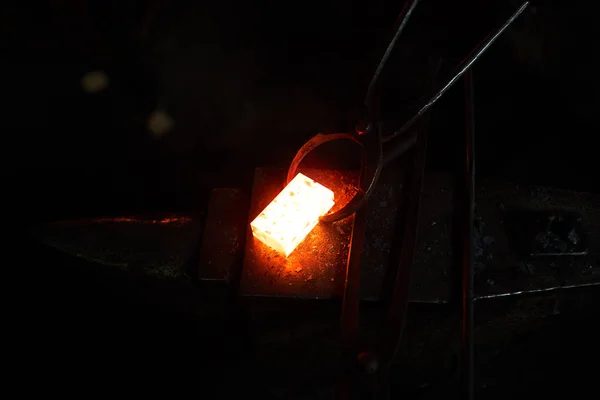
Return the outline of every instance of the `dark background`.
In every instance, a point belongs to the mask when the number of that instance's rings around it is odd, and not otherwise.
[[[247,179],[254,165],[285,165],[299,145],[314,133],[347,129],[356,117],[371,74],[385,46],[403,2],[305,2],[291,6],[275,2],[199,4],[195,2],[95,1],[57,1],[35,4],[3,5],[4,79],[4,155],[1,166],[16,205],[32,196],[44,196],[43,213],[81,211],[99,206],[99,210],[148,207],[194,208],[203,196],[201,188],[213,186],[215,181]],[[591,143],[597,124],[593,113],[597,85],[594,24],[585,2],[539,2],[508,31],[476,66],[478,126],[478,173],[510,179],[584,190],[594,190],[595,148]],[[421,93],[414,90],[419,67],[427,56],[445,56],[449,67],[510,15],[518,2],[449,2],[429,0],[419,6],[390,62],[385,78],[388,89],[401,105],[391,117],[401,121],[409,114]],[[157,141],[145,128],[148,115],[158,107],[167,110],[174,120],[174,129]],[[93,70],[104,70],[111,80],[106,92],[86,96],[79,83],[84,73]],[[455,141],[450,131],[435,138],[430,163],[442,166],[446,145]],[[438,105],[439,119],[459,105],[448,96]]]
[[[79,276],[66,259],[59,259],[21,242],[21,230],[40,221],[75,216],[162,210],[202,211],[212,186],[248,186],[255,166],[286,166],[299,146],[314,133],[348,130],[358,114],[367,84],[390,35],[395,18],[403,4],[399,1],[210,2],[94,1],[56,0],[37,4],[20,1],[1,5],[3,122],[1,167],[7,226],[11,236],[8,257],[11,270],[18,271],[17,292],[8,303],[16,312],[26,335],[18,331],[21,371],[31,382],[49,374],[60,360],[70,366],[57,381],[61,387],[72,373],[89,371],[95,386],[111,384],[116,374],[128,381],[133,374],[119,359],[121,350],[105,353],[100,343],[118,343],[121,332],[133,350],[128,360],[153,359],[136,340],[144,331],[174,326],[155,340],[155,353],[170,355],[155,371],[180,362],[174,353],[194,362],[210,344],[193,340],[197,322],[158,314],[156,310],[128,307],[124,292],[98,302],[94,278]],[[475,66],[476,86],[478,179],[494,178],[598,193],[600,180],[595,139],[598,129],[596,113],[598,84],[595,17],[588,2],[546,2],[536,2]],[[451,66],[516,9],[518,1],[421,1],[386,70],[387,118],[397,122],[407,118],[420,96],[421,67],[428,56],[443,56]],[[553,348],[554,356],[530,367],[542,373],[533,391],[544,388],[543,381],[585,360],[584,354],[597,349],[588,317],[555,327],[531,340],[546,350],[557,336],[566,338]],[[462,115],[462,92],[453,89],[436,107],[436,135],[432,136],[427,169],[445,172],[452,163],[450,154],[462,132],[454,128]],[[79,83],[85,72],[103,69],[110,79],[107,91],[86,95]],[[146,127],[150,112],[164,108],[174,119],[173,129],[158,139]],[[100,374],[93,367],[100,356],[119,372]],[[65,266],[60,272],[48,272],[51,265]],[[210,381],[209,375],[197,377],[198,382]]]

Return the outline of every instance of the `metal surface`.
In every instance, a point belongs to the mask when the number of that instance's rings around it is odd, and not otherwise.
[[[246,245],[241,283],[243,295],[318,298],[342,297],[343,293],[348,250],[352,226],[352,217],[332,224],[320,224],[287,260],[252,239],[250,231]],[[451,249],[450,236],[451,208],[453,190],[449,180],[438,176],[425,176],[420,224],[413,284],[410,297],[412,301],[440,303],[448,301],[449,291],[449,271],[451,267],[450,253]],[[402,195],[402,164],[385,171],[370,200],[366,221],[365,243],[362,248],[360,293],[362,299],[375,300],[380,298],[388,272],[393,238]],[[250,217],[258,213],[284,186],[285,171],[261,168],[256,170]],[[345,201],[356,192],[356,174],[348,171],[331,171],[303,170],[307,175],[326,185],[330,184],[336,195],[336,201]],[[328,265],[323,271],[320,265]],[[324,178],[328,183],[319,181]]]
[[[249,198],[241,189],[222,188],[224,189],[214,189],[211,194],[200,254],[198,272],[198,278],[202,281],[215,281],[227,283],[238,276],[241,268],[248,221]]]
[[[420,302],[445,303],[450,300],[452,278],[451,274],[453,262],[452,235],[452,223],[454,186],[453,182],[448,176],[439,174],[425,174],[421,199],[421,215],[419,221],[419,225],[415,263],[412,273],[412,279],[410,297],[411,301]]]
[[[600,285],[600,200],[600,196],[536,186],[520,185],[505,182],[485,181],[479,183],[475,190],[476,215],[474,227],[474,241],[475,298],[479,299],[511,296],[595,285]],[[422,204],[423,208],[421,226],[434,225],[429,228],[421,228],[411,296],[414,302],[415,288],[424,284],[430,285],[427,293],[448,293],[451,279],[450,268],[452,245],[450,238],[453,186],[451,178],[444,175],[426,175]],[[528,252],[536,244],[536,232],[544,234],[548,224],[538,224],[541,215],[547,220],[561,216],[577,216],[575,227],[585,241],[586,253],[573,253],[578,255],[559,255],[533,256]],[[434,210],[438,217],[433,219],[427,210]],[[531,224],[543,230],[531,229]]]
[[[475,188],[476,216],[474,227],[474,241],[475,299],[511,296],[587,286],[600,285],[600,200],[600,196],[536,186],[519,185],[505,182],[484,181]],[[452,180],[446,175],[426,175],[422,203],[423,207],[418,249],[410,300],[415,301],[415,289],[425,285],[430,286],[422,292],[445,294],[440,298],[447,299],[451,278],[449,273],[452,250],[450,235],[453,189]],[[543,256],[529,254],[541,237],[547,236],[548,221],[561,219],[572,222],[587,251]]]
[[[535,212],[530,211],[524,212],[513,212],[508,215],[506,223],[515,247],[525,257],[564,256],[582,256],[588,253],[586,234],[581,225],[582,217],[579,213],[557,210]]]
[[[476,249],[475,247],[476,298],[490,298],[555,290],[561,288],[600,284],[600,276],[598,269],[600,254],[600,198],[596,195],[572,192],[542,187],[487,182],[479,186],[476,193],[476,209],[477,217],[475,227]],[[540,215],[553,216],[566,214],[571,215],[579,215],[581,219],[578,226],[585,233],[587,253],[583,255],[567,255],[532,257],[521,250],[525,248],[533,249],[536,235],[524,235],[514,236],[514,232],[531,232],[531,222],[537,220]]]
[[[498,31],[491,35],[482,42],[461,62],[441,88],[437,90],[409,121],[403,124],[401,128],[391,135],[383,138],[384,143],[403,135],[406,132],[459,80],[463,75],[485,52],[506,29],[523,13],[530,3],[526,0],[507,21],[502,25]]]
[[[343,288],[343,280],[345,265],[347,259],[353,216],[333,224],[318,224],[290,256],[286,258],[254,238],[248,225],[243,269],[240,282],[242,295],[257,296],[273,296],[315,298],[328,298],[341,295]],[[274,169],[257,169],[256,171],[248,221],[254,219],[285,185],[285,171]],[[356,193],[356,175],[350,172],[326,170],[300,170],[307,176],[334,191],[336,204],[338,208]]]
[[[475,254],[475,294],[478,299],[510,296],[600,284],[600,196],[547,188],[488,181],[479,183],[476,189]],[[124,271],[144,274],[163,279],[187,279],[191,255],[197,251],[202,231],[202,216],[162,215],[153,217],[94,218],[71,221],[60,221],[43,226],[32,232],[33,237],[50,246],[78,257]],[[417,302],[448,302],[451,283],[452,244],[451,239],[453,186],[451,177],[445,175],[425,174],[421,205],[421,213],[410,299]],[[246,243],[244,264],[261,261],[270,264],[262,272],[271,283],[253,284],[264,276],[250,273],[242,278],[247,294],[258,296],[296,296],[303,290],[309,298],[319,297],[315,293],[329,297],[342,295],[347,253],[343,243],[349,243],[350,224],[344,220],[337,223],[319,225],[316,230],[330,232],[331,239],[311,256],[332,264],[325,269],[330,272],[319,285],[303,265],[287,268],[284,263],[275,267],[275,258],[254,259],[247,257],[251,241]],[[362,255],[361,280],[361,298],[379,299],[388,267],[391,243],[403,183],[399,182],[391,168],[384,171],[370,202],[367,219],[366,242]],[[533,247],[530,234],[515,242],[511,234],[514,230],[525,232],[530,221],[541,215],[578,215],[582,220],[575,223],[585,241],[586,255],[529,256],[521,249]],[[268,184],[273,197],[285,184],[285,171],[259,169],[256,173],[256,188]],[[337,185],[343,184],[344,198],[352,197],[356,189],[353,176],[334,175]],[[514,229],[512,215],[533,215],[529,218],[519,218]],[[264,206],[272,199],[261,200]],[[320,245],[316,240],[309,248]]]
[[[60,221],[43,226],[34,230],[31,234],[45,244],[83,259],[134,273],[141,273],[155,278],[171,280],[188,280],[188,263],[197,249],[201,235],[201,218],[183,215],[166,214],[153,216],[131,216],[95,218],[67,221]]]

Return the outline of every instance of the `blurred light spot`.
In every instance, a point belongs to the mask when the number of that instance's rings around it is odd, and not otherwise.
[[[153,137],[159,138],[165,135],[172,129],[174,122],[170,115],[166,112],[162,110],[156,110],[149,115],[147,122],[147,126]]]
[[[87,73],[82,77],[81,81],[81,85],[84,91],[88,93],[98,93],[105,90],[109,84],[109,79],[104,71],[98,70],[100,71],[91,71]]]

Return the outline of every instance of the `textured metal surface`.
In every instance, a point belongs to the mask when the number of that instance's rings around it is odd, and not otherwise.
[[[199,243],[201,228],[201,219],[189,216],[168,214],[157,216],[134,216],[86,219],[55,222],[36,229],[33,233],[42,243],[86,260],[129,271],[143,274],[162,279],[187,279],[187,264]]]
[[[476,194],[477,216],[475,231],[476,239],[475,260],[477,297],[503,296],[525,292],[547,291],[562,287],[571,287],[600,284],[599,262],[600,258],[600,198],[593,195],[533,186],[521,186],[513,184],[488,182],[479,187]],[[542,215],[549,216],[579,215],[581,219],[577,223],[576,228],[581,236],[585,236],[587,254],[583,252],[556,256],[548,255],[541,257],[524,254],[522,249],[536,247],[536,235],[514,235],[515,231],[528,232],[531,228],[531,221]],[[515,221],[514,215],[523,216]]]
[[[586,234],[581,225],[583,218],[579,213],[557,210],[551,210],[545,211],[529,210],[524,211],[509,212],[505,221],[512,241],[517,251],[525,257],[552,256],[579,256],[586,255],[588,251]]]
[[[342,295],[351,229],[351,217],[332,224],[319,224],[307,238],[287,259],[254,240],[248,229],[241,283],[242,295],[317,298],[337,297]],[[417,247],[416,262],[410,300],[422,302],[447,302],[449,293],[450,243],[450,228],[452,189],[448,181],[435,176],[426,176],[425,180]],[[395,227],[395,217],[399,210],[402,184],[394,170],[384,171],[368,205],[366,235],[361,261],[361,298],[373,300],[380,298],[384,286]],[[285,170],[258,168],[256,172],[249,221],[260,212],[284,186]],[[336,207],[353,196],[356,190],[354,173],[345,171],[301,170],[308,176],[333,189],[336,194]]]
[[[198,278],[203,281],[219,281],[227,283],[238,274],[242,262],[244,245],[246,238],[246,227],[248,223],[248,214],[249,200],[247,195],[240,189],[221,188],[213,190],[211,194],[203,238],[198,269]]]
[[[588,194],[487,181],[476,188],[475,258],[476,298],[509,296],[525,292],[547,291],[558,288],[600,284],[600,197]],[[43,243],[81,258],[116,268],[166,279],[187,279],[187,263],[198,246],[201,233],[201,218],[173,214],[149,217],[129,217],[85,219],[52,223],[35,230],[33,234]],[[349,218],[330,225],[320,224],[298,249],[298,256],[285,259],[257,246],[250,235],[244,251],[244,269],[242,273],[242,294],[260,296],[306,297],[310,298],[341,296],[350,234],[351,222]],[[425,174],[415,266],[413,272],[410,300],[420,302],[446,302],[450,294],[452,182],[449,176]],[[383,290],[391,248],[390,240],[394,227],[394,217],[398,211],[401,185],[394,185],[385,170],[369,204],[365,246],[363,250],[361,273],[361,297],[369,299],[377,299]],[[585,240],[587,254],[583,256],[524,256],[510,237],[509,216],[519,212],[555,215],[559,212],[582,217],[576,224]],[[284,187],[285,170],[257,169],[254,193],[260,190],[262,199],[253,199],[250,214],[251,218]],[[352,173],[329,171],[322,177],[314,170],[307,175],[324,183],[328,179],[341,190],[342,197],[351,198],[356,190]]]
[[[600,197],[593,195],[541,187],[489,181],[476,186],[475,254],[475,296],[481,298],[516,295],[522,293],[554,290],[558,288],[600,284]],[[413,274],[411,301],[446,301],[450,293],[452,253],[451,239],[453,183],[448,175],[425,175],[425,181],[416,265]],[[553,256],[524,253],[522,248],[533,249],[539,236],[532,234],[515,235],[515,231],[523,233],[531,230],[531,221],[541,218],[562,218],[572,221],[572,226],[581,239],[580,246],[573,249],[586,250]],[[522,216],[514,222],[514,215]]]
[[[341,295],[344,283],[343,278],[348,252],[353,216],[331,224],[322,223],[317,225],[288,258],[284,257],[253,238],[249,225],[247,229],[247,236],[241,280],[241,295],[258,296],[274,296],[312,298],[328,298]],[[250,209],[249,220],[253,220],[285,186],[286,170],[258,168],[256,172]],[[301,170],[302,173],[334,191],[336,203],[333,210],[339,209],[356,194],[356,175],[351,172],[324,170]]]
[[[452,257],[452,207],[454,188],[452,181],[449,176],[437,174],[425,174],[421,202],[421,214],[419,225],[415,263],[412,274],[411,301],[424,302],[447,302],[450,296]]]

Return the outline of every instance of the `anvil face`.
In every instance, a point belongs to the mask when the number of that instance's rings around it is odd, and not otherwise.
[[[343,292],[345,270],[354,216],[332,224],[317,224],[289,256],[265,245],[254,237],[250,224],[247,224],[247,237],[245,244],[243,263],[240,280],[240,291],[243,296],[257,296],[299,298],[330,298],[340,296]],[[256,171],[249,213],[249,221],[253,221],[279,194],[285,185],[287,171],[283,169],[259,168]],[[335,193],[335,203],[331,211],[346,204],[356,193],[356,172],[347,171],[312,169],[302,169],[302,173],[331,190]]]

